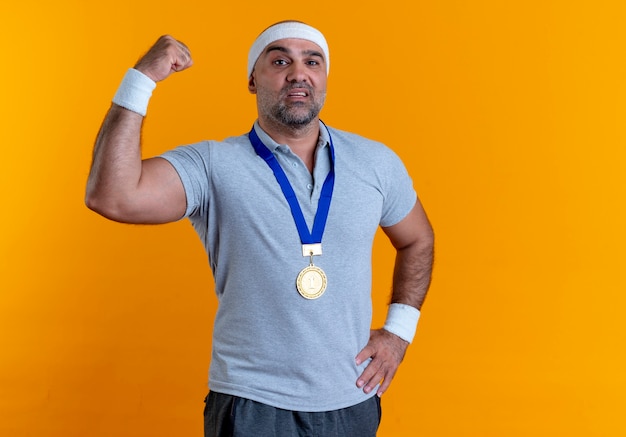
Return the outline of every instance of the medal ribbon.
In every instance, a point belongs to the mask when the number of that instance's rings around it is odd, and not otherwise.
[[[294,191],[283,169],[274,155],[262,142],[256,133],[253,125],[249,134],[249,138],[257,154],[264,159],[267,164],[272,170],[290,207],[302,244],[312,244],[321,243],[330,207],[334,185],[334,149],[328,128],[324,125],[328,132],[330,140],[330,145],[329,149],[330,157],[330,170],[323,184],[317,210],[315,216],[312,230],[310,233]]]

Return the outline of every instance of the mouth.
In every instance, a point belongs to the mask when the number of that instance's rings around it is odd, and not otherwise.
[[[286,89],[286,96],[289,98],[306,98],[310,96],[311,95],[311,91],[307,86],[298,84],[299,85],[293,86],[293,84],[291,88]]]
[[[287,94],[287,97],[294,98],[299,98],[308,97],[309,95],[308,91],[307,90],[299,89],[292,89],[294,90],[290,90]]]

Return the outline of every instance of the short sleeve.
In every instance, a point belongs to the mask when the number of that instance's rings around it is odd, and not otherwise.
[[[208,205],[209,199],[210,161],[210,144],[206,142],[196,144],[178,147],[163,154],[160,157],[170,162],[177,172],[184,187],[187,203],[187,207],[184,217],[188,217],[195,214],[202,214]]]
[[[388,227],[396,224],[406,217],[413,208],[417,200],[417,195],[413,186],[412,180],[405,166],[399,157],[391,149],[387,149],[388,151],[384,160],[381,160],[381,175],[383,190],[383,207],[380,224],[383,227]]]

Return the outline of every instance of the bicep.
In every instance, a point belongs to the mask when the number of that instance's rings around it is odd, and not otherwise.
[[[141,176],[133,201],[133,205],[128,208],[128,214],[124,221],[131,223],[155,224],[176,221],[182,218],[186,210],[186,194],[181,179],[172,164],[163,158],[158,157],[143,160]]]
[[[417,198],[415,205],[406,217],[394,225],[382,228],[394,247],[399,250],[409,247],[415,244],[424,244],[431,245],[434,237],[432,228],[423,207]]]

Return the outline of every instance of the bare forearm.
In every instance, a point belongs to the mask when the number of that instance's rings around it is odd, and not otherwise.
[[[143,116],[113,104],[110,109],[102,125],[97,137],[94,149],[92,165],[87,183],[86,198],[87,205],[98,212],[107,215],[115,214],[115,212],[126,199],[129,193],[137,188],[141,176],[142,166],[140,144],[141,128],[143,120]]]
[[[156,83],[165,79],[172,73],[184,70],[193,64],[188,48],[182,43],[167,35],[161,37],[138,62],[134,69],[129,69],[113,100],[116,104],[112,105],[97,136],[86,192],[86,203],[89,208],[110,219],[128,223],[164,223],[181,219],[186,209],[186,197],[183,185],[174,168],[169,162],[159,157],[141,160],[141,130],[148,103]]]
[[[419,310],[423,303],[430,284],[432,268],[434,239],[432,229],[420,204],[418,202],[409,215],[399,223],[384,230],[389,237],[397,252],[393,278],[393,289],[391,303],[399,303],[411,306]],[[383,380],[376,394],[380,396],[387,390],[414,334],[414,330],[417,320],[414,315],[405,316],[395,312],[393,318],[390,311],[384,329],[372,330],[368,344],[359,353],[356,358],[357,365],[368,359],[372,360],[357,380],[357,386],[368,393]],[[401,305],[392,307],[406,308]],[[390,329],[400,327],[400,330]]]
[[[424,301],[430,285],[431,279],[433,260],[433,241],[432,234],[424,237],[410,246],[397,250],[393,279],[393,287],[391,299],[391,303],[403,303],[414,307],[420,309]]]

